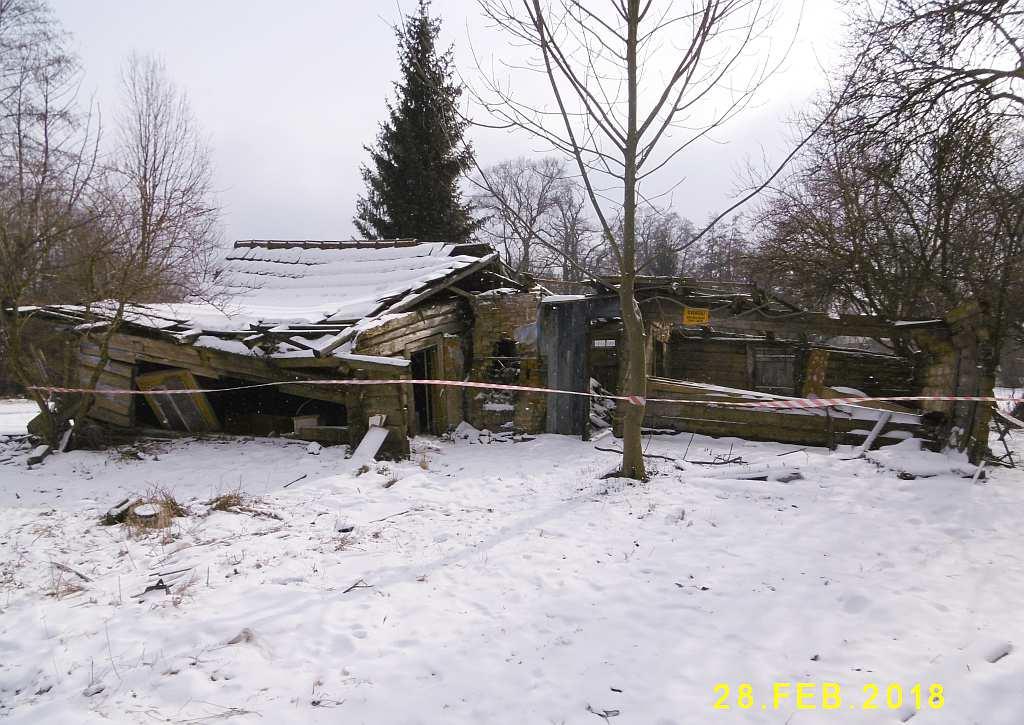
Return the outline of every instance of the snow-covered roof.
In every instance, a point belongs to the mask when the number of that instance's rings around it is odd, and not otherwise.
[[[378,318],[402,311],[442,289],[446,284],[495,263],[497,255],[487,247],[409,240],[292,241],[276,240],[239,240],[227,255],[222,276],[223,293],[216,302],[162,303],[128,306],[123,313],[125,323],[159,331],[198,346],[241,352],[264,342],[276,342],[279,348],[271,354],[287,354],[296,350],[344,355],[350,352],[339,344],[351,337],[350,332],[369,326]],[[47,305],[46,312],[72,320],[108,318],[114,313],[112,303],[97,303],[89,309],[76,305]]]
[[[457,245],[439,242],[417,242],[413,240],[328,242],[282,242],[263,240],[238,241],[227,259],[227,283],[235,315],[254,323],[351,323],[376,314],[391,303],[479,263],[480,257],[459,254]]]

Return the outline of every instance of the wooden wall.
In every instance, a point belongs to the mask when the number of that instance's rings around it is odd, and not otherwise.
[[[494,293],[476,296],[471,303],[473,322],[469,376],[472,381],[529,386],[545,386],[545,378],[537,343],[537,329],[540,295],[536,293]],[[547,409],[547,395],[514,391],[466,389],[466,420],[477,428],[493,430],[512,429],[528,432],[543,431]]]
[[[853,416],[842,411],[832,411],[827,416],[823,410],[800,411],[770,410],[720,406],[713,403],[689,402],[685,403],[649,402],[646,408],[644,423],[646,427],[676,430],[718,437],[729,437],[817,446],[829,446],[832,442],[856,444],[863,442],[865,436],[853,432],[870,430],[874,422],[868,416]],[[722,402],[737,401],[749,402],[749,398],[727,397],[673,381],[650,378],[648,382],[648,396],[652,398],[694,400],[705,398]],[[884,442],[891,443],[903,439],[898,431],[922,434],[914,416],[903,416],[906,422],[889,422],[882,435]]]
[[[395,316],[359,334],[355,341],[354,352],[367,355],[409,357],[415,352],[435,347],[436,379],[463,380],[466,372],[467,340],[470,324],[466,303],[459,298],[424,305],[415,310]],[[434,431],[417,431],[414,412],[409,408],[414,404],[411,386],[400,386],[377,386],[359,391],[353,402],[361,406],[358,410],[371,411],[375,405],[382,409],[404,409],[403,418],[406,422],[405,435],[414,435],[418,432],[440,434],[458,425],[463,419],[463,395],[461,389],[432,386],[427,389],[434,415]],[[350,406],[350,431],[354,440],[358,440],[353,424],[365,428],[366,421],[363,413],[353,416]]]
[[[710,339],[684,338],[674,334],[668,344],[664,361],[664,377],[695,382],[747,389],[751,388],[753,383],[748,363],[747,342],[721,341]]]
[[[911,395],[914,389],[914,366],[911,360],[905,358],[862,352],[852,352],[836,350],[828,350],[824,384],[828,386],[842,386],[855,388],[872,395],[885,396]]]
[[[469,321],[465,305],[461,300],[452,300],[422,306],[415,310],[395,316],[359,334],[353,351],[359,354],[408,357],[409,353],[439,343],[442,335],[448,334],[463,335],[469,328]]]
[[[79,344],[78,367],[79,384],[87,387],[98,369],[100,373],[96,387],[97,392],[105,389],[134,389],[134,384],[136,369],[134,364],[120,360],[108,359],[105,366],[101,366],[102,359],[99,347],[95,344],[84,339]],[[135,424],[134,396],[124,395],[104,395],[100,391],[94,397],[92,405],[87,413],[88,417],[119,427],[130,428]]]

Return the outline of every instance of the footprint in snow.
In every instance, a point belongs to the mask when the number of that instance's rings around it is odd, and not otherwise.
[[[852,614],[856,614],[862,612],[870,605],[871,601],[862,595],[858,594],[854,594],[842,598],[844,611]]]

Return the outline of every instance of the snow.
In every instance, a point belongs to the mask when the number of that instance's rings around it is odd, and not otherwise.
[[[242,342],[238,340],[225,339],[209,335],[201,335],[195,340],[194,345],[198,347],[204,347],[234,354],[250,356],[256,353]]]
[[[23,434],[27,431],[25,427],[29,421],[39,413],[39,409],[33,401],[21,399],[0,399],[0,435]]]
[[[994,397],[1006,399],[1008,398],[1012,400],[1003,400],[997,404],[998,408],[1010,414],[1018,403],[1024,402],[1024,388],[996,387],[994,390]]]
[[[544,435],[524,442],[491,444],[415,439],[412,461],[373,464],[362,476],[349,472],[344,447],[327,447],[313,457],[297,442],[266,439],[155,441],[130,450],[55,454],[31,470],[16,462],[0,466],[0,715],[13,723],[285,722],[398,724],[563,723],[568,725],[721,723],[899,723],[910,711],[795,712],[791,701],[771,710],[772,682],[840,682],[845,702],[860,703],[867,683],[943,684],[945,706],[916,713],[913,723],[1016,725],[1024,708],[1021,603],[1024,599],[1024,560],[1020,554],[1019,513],[1024,503],[1024,471],[998,469],[973,486],[962,458],[921,451],[912,441],[871,453],[872,460],[847,460],[849,447],[836,451],[684,435],[651,437],[646,452],[689,462],[648,459],[655,474],[645,485],[601,476],[614,468],[618,457],[573,438]],[[111,505],[158,485],[192,511],[166,531],[136,533],[96,522]],[[747,682],[768,709],[715,711],[715,684]],[[256,513],[209,510],[212,496],[240,488]],[[735,476],[792,470],[803,476],[789,481],[741,480]],[[173,582],[171,592],[141,593],[161,571]],[[721,467],[695,464],[717,455],[748,462]],[[933,477],[902,480],[898,471],[931,471]]]
[[[370,363],[380,365],[387,365],[402,368],[407,368],[411,364],[410,360],[403,358],[358,354],[346,352],[334,352],[335,356],[343,360],[355,363]]]
[[[834,385],[830,387],[835,392],[845,396],[854,397],[870,397],[867,393],[855,388],[843,386],[836,386]]]
[[[487,402],[482,405],[483,410],[491,412],[511,412],[515,410],[515,406],[509,403],[491,402]]]
[[[354,321],[375,313],[383,301],[402,296],[478,262],[479,258],[453,254],[455,246],[443,243],[421,243],[410,246],[320,249],[248,247],[234,249],[227,257],[232,302],[240,308],[240,315],[254,321],[307,322]]]
[[[554,295],[548,295],[543,297],[541,301],[545,304],[555,304],[565,302],[574,302],[588,299],[587,295],[565,294],[556,294]]]
[[[375,315],[388,315],[387,310],[451,275],[491,261],[495,255],[481,258],[457,254],[458,246],[437,241],[393,246],[365,246],[361,243],[328,243],[322,247],[285,246],[282,242],[266,243],[270,247],[246,245],[233,249],[225,256],[223,302],[159,303],[129,306],[123,311],[124,321],[168,332],[187,325],[186,337],[201,334],[194,344],[240,354],[254,355],[241,341],[220,339],[224,335],[233,335],[269,326],[279,330],[296,325],[306,332],[323,329],[322,345],[327,345],[347,326]],[[57,305],[46,308],[53,314],[68,312],[81,316],[86,308],[79,305]],[[94,303],[93,313],[113,314],[117,306],[110,301]]]

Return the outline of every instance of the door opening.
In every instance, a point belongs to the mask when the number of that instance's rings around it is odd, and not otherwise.
[[[796,394],[796,381],[795,376],[796,364],[795,353],[792,348],[781,346],[777,347],[757,346],[754,351],[754,370],[755,374],[754,389],[761,392],[787,396],[792,396]]]
[[[432,386],[419,384],[413,384],[413,394],[416,429],[416,434],[436,433],[436,419]],[[435,379],[437,347],[431,347],[411,353],[411,371],[413,379]]]

